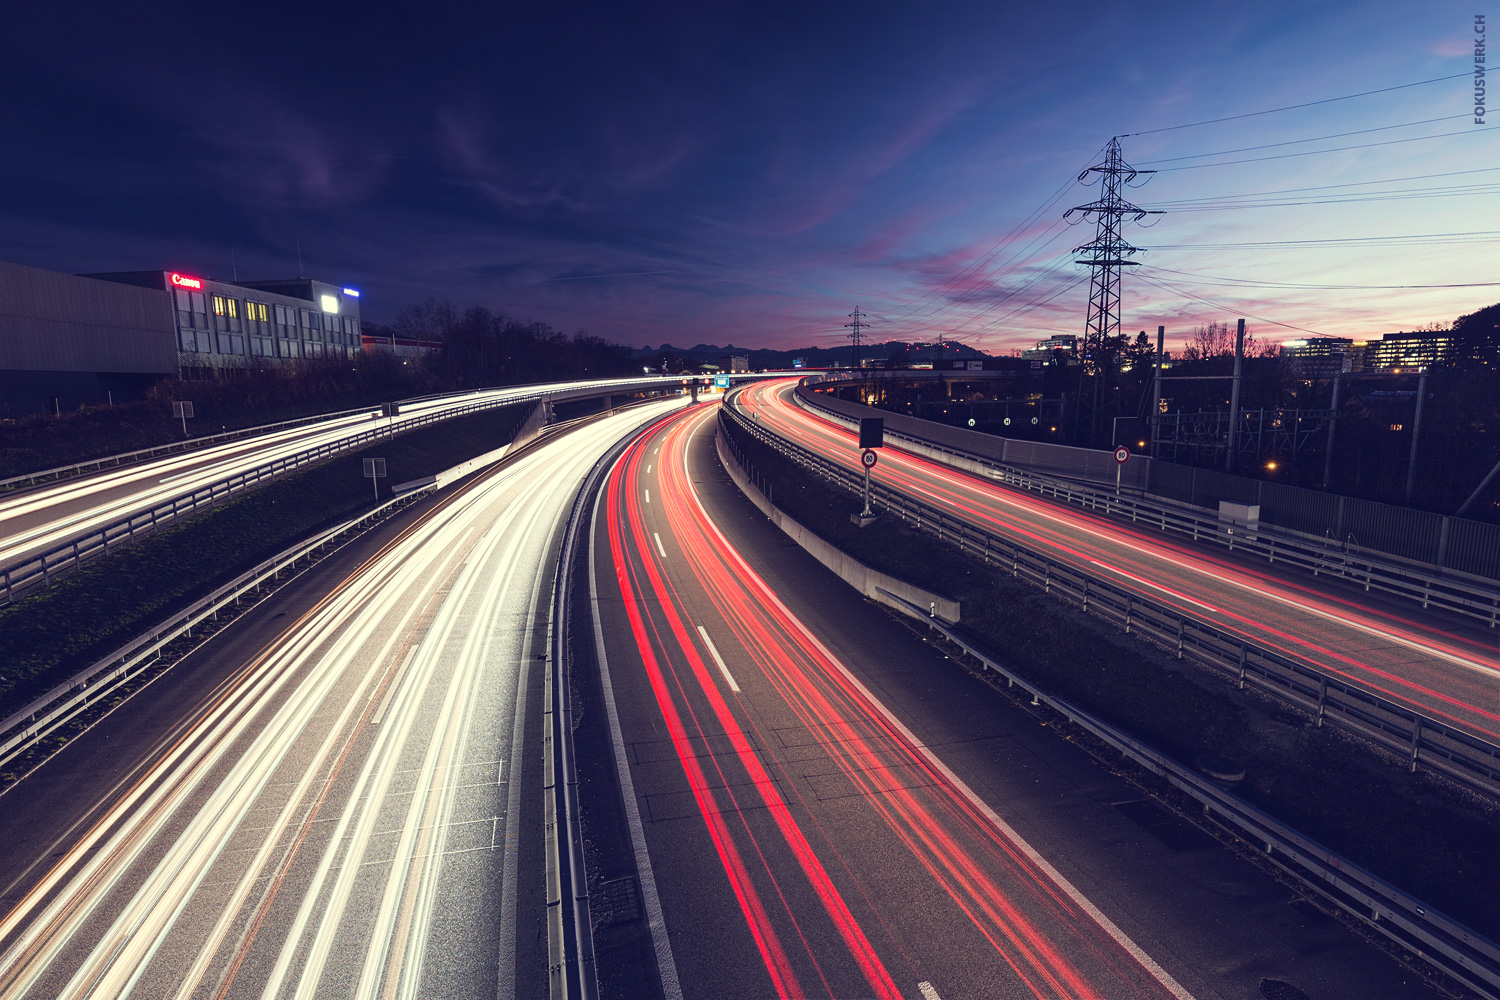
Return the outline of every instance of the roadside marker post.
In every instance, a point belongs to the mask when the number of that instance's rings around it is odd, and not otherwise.
[[[374,491],[374,498],[378,503],[379,497],[379,479],[387,476],[386,462],[385,458],[362,458],[364,477],[372,480]]]

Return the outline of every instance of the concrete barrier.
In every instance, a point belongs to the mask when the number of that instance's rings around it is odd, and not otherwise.
[[[721,428],[716,435],[717,450],[721,461],[738,487],[779,528],[807,552],[866,597],[914,616],[911,607],[926,608],[947,624],[956,624],[960,619],[960,602],[934,593],[871,568],[826,541],[777,508],[752,484],[726,445]],[[892,596],[901,599],[893,602]]]

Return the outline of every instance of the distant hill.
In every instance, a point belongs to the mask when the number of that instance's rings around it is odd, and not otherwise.
[[[716,363],[725,355],[748,355],[751,369],[768,369],[791,368],[793,359],[803,358],[808,368],[846,366],[851,363],[851,347],[847,345],[832,347],[808,347],[786,350],[740,348],[730,344],[722,346],[699,344],[692,347],[677,347],[667,342],[657,347],[647,346],[634,351],[634,357],[649,362],[671,356],[688,365]],[[893,341],[884,343],[870,343],[862,346],[862,358],[892,358],[915,362],[993,357],[966,345],[945,343],[940,357],[935,345]]]

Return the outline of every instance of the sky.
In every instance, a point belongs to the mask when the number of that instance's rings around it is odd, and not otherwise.
[[[1069,251],[1095,237],[1093,219],[1064,213],[1099,197],[1097,174],[1076,180],[1118,135],[1125,160],[1145,171],[1125,193],[1138,207],[1165,211],[1123,231],[1141,252],[1122,283],[1122,330],[1167,328],[1170,347],[1199,324],[1242,317],[1265,340],[1321,335],[1361,338],[1443,322],[1500,300],[1500,124],[1473,124],[1475,14],[1492,24],[1500,2],[1051,3],[501,3],[478,4],[85,5],[8,11],[12,44],[0,67],[0,259],[75,273],[155,268],[250,280],[292,276],[301,273],[361,290],[364,317],[389,323],[400,308],[432,296],[630,343],[785,348],[842,344],[852,309],[867,313],[870,340],[953,338],[996,354],[1085,328],[1090,276]]]

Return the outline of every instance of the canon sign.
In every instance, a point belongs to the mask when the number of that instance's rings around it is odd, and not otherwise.
[[[179,287],[197,290],[201,290],[203,286],[202,279],[185,276],[175,272],[170,275],[170,281],[172,285]]]

